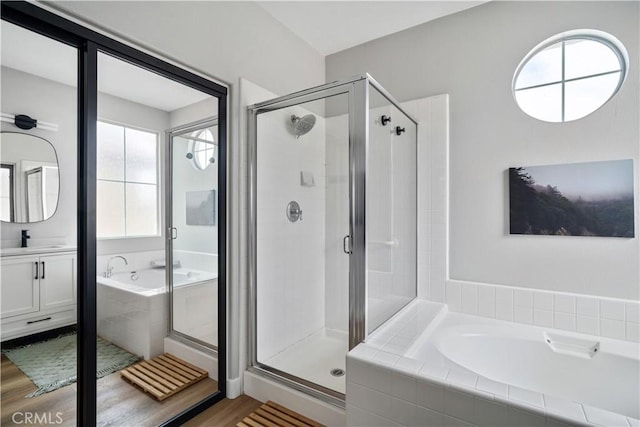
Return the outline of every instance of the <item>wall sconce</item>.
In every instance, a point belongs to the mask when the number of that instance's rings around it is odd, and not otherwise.
[[[53,123],[43,122],[37,120],[30,117],[26,115],[20,114],[16,115],[4,113],[1,113],[1,117],[0,119],[2,122],[11,123],[21,129],[26,130],[37,128],[39,129],[57,132],[58,130],[58,125]]]

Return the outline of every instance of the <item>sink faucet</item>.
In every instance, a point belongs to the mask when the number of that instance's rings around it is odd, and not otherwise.
[[[119,256],[112,256],[108,261],[106,269],[104,273],[104,277],[107,278],[111,277],[113,269],[114,268],[110,266],[111,261],[117,258],[121,259],[124,261],[125,265],[129,265],[125,257],[121,256],[117,255]]]
[[[29,234],[28,236],[29,230],[24,229],[22,230],[21,231],[21,246],[22,248],[26,248],[27,246],[27,239],[29,239],[31,238]]]

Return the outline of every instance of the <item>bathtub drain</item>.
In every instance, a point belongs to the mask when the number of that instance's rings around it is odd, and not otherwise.
[[[339,368],[335,368],[330,371],[330,374],[335,377],[340,377],[345,375],[345,371],[344,370]]]

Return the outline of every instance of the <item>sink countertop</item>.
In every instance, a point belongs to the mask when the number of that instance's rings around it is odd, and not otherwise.
[[[17,256],[32,255],[48,253],[54,253],[71,252],[76,250],[76,246],[64,245],[45,245],[41,246],[33,246],[24,248],[20,247],[14,248],[4,248],[0,249],[0,257],[13,256]]]

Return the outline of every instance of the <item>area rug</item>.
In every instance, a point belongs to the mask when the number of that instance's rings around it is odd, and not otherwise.
[[[76,370],[77,366],[77,335],[73,333],[48,340],[13,349],[3,350],[4,354],[39,388],[25,397],[35,397],[73,383],[77,380]],[[101,378],[126,367],[140,360],[140,357],[130,353],[98,337],[97,344],[97,378]]]

